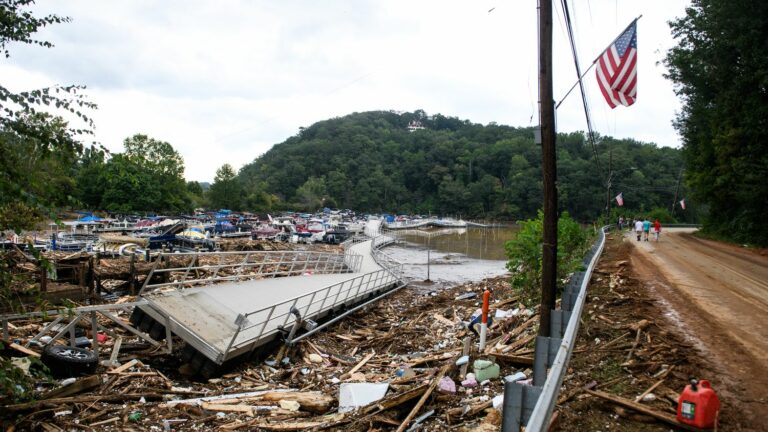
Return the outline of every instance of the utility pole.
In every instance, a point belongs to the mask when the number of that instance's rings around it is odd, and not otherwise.
[[[613,174],[612,167],[612,147],[609,151],[609,156],[608,173],[606,185],[607,189],[606,194],[606,223],[610,223],[610,216],[611,196],[612,178]]]
[[[675,192],[671,210],[671,216],[674,217],[674,213],[677,201],[679,190],[679,188],[681,181],[683,171],[683,167],[681,166],[678,177]]]
[[[539,0],[539,89],[540,119],[542,151],[543,193],[544,198],[543,205],[544,216],[543,227],[542,272],[542,298],[540,308],[540,320],[539,335],[549,337],[551,332],[550,325],[551,310],[555,307],[557,263],[557,202],[556,179],[556,140],[552,68],[552,0]]]

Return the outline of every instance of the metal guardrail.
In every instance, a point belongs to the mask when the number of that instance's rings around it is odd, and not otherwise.
[[[548,430],[553,411],[567,370],[567,366],[573,352],[580,323],[580,317],[585,301],[587,288],[593,271],[605,245],[605,232],[613,227],[609,225],[600,228],[598,239],[585,258],[586,270],[576,276],[581,279],[577,292],[572,292],[571,296],[575,295],[575,299],[566,300],[568,288],[564,291],[562,304],[564,309],[571,306],[565,304],[572,303],[565,330],[561,339],[537,337],[534,370],[543,375],[549,366],[549,372],[542,386],[538,388],[536,372],[534,374],[534,386],[526,386],[516,383],[505,383],[503,424],[501,429],[505,432],[517,431],[527,416],[526,431],[535,432]],[[553,315],[562,317],[565,310],[553,311]],[[556,350],[551,346],[553,342],[560,343]]]
[[[355,273],[360,269],[363,256],[347,251],[343,254],[309,251],[285,251],[182,253],[161,254],[156,260],[139,293],[140,296],[147,291],[165,287],[172,287],[178,290],[192,286],[245,279],[300,275],[310,271],[317,274]],[[181,267],[164,268],[159,265],[166,259],[189,258],[188,265]],[[175,272],[179,278],[170,282],[150,283],[155,275],[167,275],[169,279]],[[219,262],[211,265],[200,264],[200,259],[206,257],[218,257]],[[220,275],[223,269],[231,274]],[[233,262],[232,257],[244,257]],[[199,277],[200,273],[207,276]],[[192,275],[196,276],[189,280]]]

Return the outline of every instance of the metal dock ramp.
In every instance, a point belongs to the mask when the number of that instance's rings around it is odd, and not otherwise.
[[[131,321],[154,336],[165,337],[168,329],[196,350],[187,357],[197,356],[200,362],[218,365],[248,353],[279,337],[296,336],[291,330],[329,317],[389,293],[403,286],[402,266],[379,250],[393,240],[387,236],[378,236],[379,221],[372,221],[366,229],[366,233],[375,237],[356,238],[346,243],[344,255],[318,252],[251,252],[196,254],[170,254],[176,260],[189,258],[187,267],[156,267],[148,277],[140,295],[146,303],[138,304]],[[220,258],[220,264],[201,265],[200,260],[204,256]],[[153,278],[167,281],[149,284]]]

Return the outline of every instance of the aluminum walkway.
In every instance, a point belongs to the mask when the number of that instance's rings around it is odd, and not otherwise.
[[[208,359],[219,365],[226,361],[250,352],[292,329],[299,315],[303,324],[307,319],[318,320],[404,286],[401,274],[402,266],[378,250],[393,239],[378,235],[380,221],[372,221],[366,228],[366,239],[354,239],[345,244],[345,254],[259,252],[240,253],[246,257],[239,264],[195,265],[194,258],[186,268],[154,269],[155,274],[166,272],[179,280],[144,285],[142,297],[147,303],[137,306],[141,311],[176,334]],[[220,268],[254,269],[258,267],[259,275],[288,276],[251,280],[240,280],[235,276],[218,277]],[[216,276],[206,278],[186,279],[204,270]],[[233,281],[210,284],[223,279]],[[273,271],[264,273],[265,265]]]

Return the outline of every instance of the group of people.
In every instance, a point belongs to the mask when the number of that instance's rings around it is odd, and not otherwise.
[[[647,217],[643,218],[637,217],[630,226],[633,227],[637,237],[637,241],[649,241],[652,228],[655,241],[659,241],[661,229],[661,224],[657,217],[652,223]],[[621,215],[618,220],[618,226],[621,231],[628,222]]]

